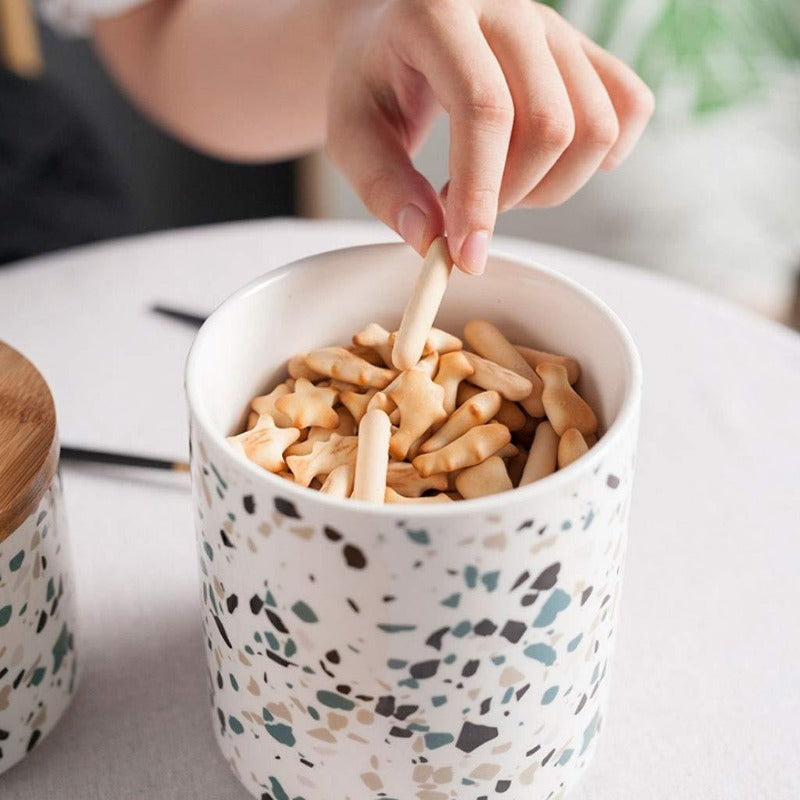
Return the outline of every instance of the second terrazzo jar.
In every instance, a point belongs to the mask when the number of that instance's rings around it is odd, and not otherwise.
[[[493,291],[525,300],[525,274],[535,274],[538,303],[569,301],[584,316],[590,353],[571,348],[585,366],[589,394],[594,393],[606,433],[590,453],[552,477],[511,493],[435,507],[374,507],[361,502],[334,500],[265,474],[233,453],[223,439],[250,397],[258,358],[277,364],[285,354],[264,352],[270,297],[293,291],[311,269],[324,287],[329,267],[346,281],[359,269],[395,274],[399,248],[365,248],[313,258],[272,275],[226,302],[199,335],[186,371],[191,421],[192,469],[202,586],[202,603],[215,733],[227,763],[254,796],[269,800],[488,799],[546,800],[570,788],[587,766],[603,723],[619,603],[638,418],[639,362],[625,330],[604,306],[574,285],[544,270],[494,257],[482,285],[484,305]],[[452,304],[450,331],[473,313],[454,280],[445,302]],[[232,381],[219,390],[217,354],[244,350],[231,369]],[[255,330],[252,356],[231,338]],[[337,332],[316,331],[317,341],[335,340]],[[554,334],[549,350],[568,349]]]

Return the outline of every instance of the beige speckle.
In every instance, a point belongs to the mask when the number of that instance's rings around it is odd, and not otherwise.
[[[243,651],[239,650],[238,653],[238,658],[241,663],[246,666],[251,666],[251,662],[244,653]]]
[[[524,785],[530,785],[533,781],[536,770],[537,770],[538,765],[535,761],[523,771],[520,775],[520,782]]]
[[[476,700],[481,693],[481,688],[477,687],[468,691],[468,695],[472,700]]]
[[[491,514],[486,516],[486,521],[492,523],[498,523],[502,522],[502,517],[499,515],[495,514]]]
[[[497,746],[492,749],[492,754],[501,754],[506,752],[511,749],[513,743],[509,741],[503,744]]]
[[[40,542],[40,534],[38,530],[36,530],[31,540],[30,545],[30,550],[34,550],[39,546]]]
[[[491,535],[484,538],[483,543],[484,547],[492,549],[504,550],[507,545],[507,538],[505,532],[501,532],[496,534]]]
[[[312,730],[308,731],[309,735],[319,740],[327,742],[332,744],[337,742],[335,737],[331,734],[329,730],[325,728],[317,728]]]
[[[304,540],[309,540],[313,537],[314,531],[314,526],[294,526],[289,529],[293,534]]]
[[[488,763],[483,763],[478,766],[470,773],[470,778],[478,780],[492,780],[500,771],[500,765]]]
[[[417,793],[417,798],[420,800],[449,800],[449,796],[447,792],[424,790]]]
[[[433,774],[433,766],[426,764],[419,764],[421,765],[416,765],[412,773],[413,779],[416,783],[425,783],[429,781]]]
[[[260,696],[260,689],[258,684],[252,676],[251,676],[247,687],[248,691],[254,696]]]
[[[362,773],[360,777],[367,788],[373,791],[378,791],[383,788],[383,784],[378,774],[374,772],[369,772],[365,773]]]
[[[217,576],[213,576],[213,583],[215,592],[220,599],[224,599],[224,589],[222,585]]]
[[[284,520],[283,515],[276,511],[272,515],[273,522],[277,527],[281,527]]]
[[[443,767],[434,771],[433,776],[433,781],[439,785],[452,783],[453,777],[453,772],[451,767]]]
[[[553,546],[556,542],[557,536],[553,535],[542,539],[531,546],[530,551],[531,554],[536,554],[543,550],[547,549]]]
[[[423,736],[420,736],[415,739],[412,748],[415,753],[419,754],[423,753],[425,748]]]
[[[361,744],[369,744],[368,740],[352,732],[348,734],[348,738]]]
[[[373,754],[370,758],[370,764],[373,769],[373,770],[377,770],[379,767],[379,760],[377,756]]]
[[[499,684],[502,687],[508,687],[524,679],[525,676],[514,667],[508,666],[503,671],[501,674]]]
[[[347,717],[330,711],[327,716],[329,728],[335,731],[345,728],[348,723]]]
[[[275,716],[285,720],[291,724],[293,720],[291,714],[287,706],[282,702],[280,703],[271,703],[267,704],[267,709]]]
[[[258,526],[258,530],[263,536],[267,537],[271,534],[272,530],[272,526],[265,521]]]
[[[249,550],[253,553],[257,553],[258,551],[255,543],[249,535],[246,539],[247,546]]]
[[[232,534],[234,526],[233,521],[227,518],[223,523],[222,528],[228,534]]]
[[[357,711],[356,718],[358,722],[364,725],[371,725],[374,720],[374,714],[368,710],[362,708]]]
[[[306,709],[304,705],[300,700],[300,699],[295,696],[291,696],[290,698],[292,702],[303,714],[307,713]]]
[[[21,663],[23,656],[23,648],[21,644],[15,648],[11,657],[10,663],[12,667],[16,667]]]
[[[3,711],[8,708],[9,704],[9,698],[11,690],[11,685],[6,685],[0,689],[0,711]]]

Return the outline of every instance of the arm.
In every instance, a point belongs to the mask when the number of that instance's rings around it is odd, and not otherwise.
[[[93,21],[94,43],[107,69],[142,110],[180,138],[203,151],[234,160],[260,160],[290,157],[323,143],[327,108],[326,97],[330,68],[342,26],[364,0],[236,0],[232,2],[211,2],[207,0],[152,0],[125,15]]]

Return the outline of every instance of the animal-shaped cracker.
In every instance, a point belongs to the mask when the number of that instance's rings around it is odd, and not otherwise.
[[[541,417],[545,414],[541,398],[543,387],[542,380],[515,347],[499,330],[496,326],[486,320],[476,319],[468,322],[463,330],[465,338],[475,351],[485,358],[522,376],[532,383],[532,391],[527,397],[520,399],[520,404],[532,417]]]
[[[407,497],[416,497],[431,489],[442,491],[448,487],[448,479],[446,474],[442,473],[424,477],[419,474],[411,463],[392,461],[388,465],[386,482],[388,486],[395,490],[400,494]]]
[[[339,465],[330,472],[320,488],[320,492],[327,494],[334,497],[345,498],[349,497],[352,491],[354,482],[355,468],[353,462],[347,462]]]
[[[387,413],[377,407],[367,411],[360,423],[359,430],[354,482],[351,498],[378,503],[382,503],[384,499],[388,461],[389,442],[391,434],[391,424]]]
[[[286,382],[278,384],[272,391],[265,395],[259,396],[253,399],[251,403],[251,409],[259,415],[267,414],[271,416],[278,427],[292,427],[291,420],[284,414],[275,408],[276,400],[288,394],[293,390],[294,381],[292,381],[292,387]]]
[[[580,431],[575,428],[568,428],[561,437],[558,447],[558,452],[557,457],[559,470],[567,466],[584,454],[588,452],[589,448]]]
[[[457,439],[439,450],[430,453],[418,455],[412,462],[414,466],[421,475],[426,476],[441,472],[449,472],[478,464],[495,453],[510,441],[511,435],[506,427],[498,423],[490,423],[472,428]]]
[[[341,392],[339,398],[341,403],[349,412],[357,424],[363,417],[371,400],[378,391],[375,389],[369,389],[364,392],[358,392],[346,390]]]
[[[400,494],[388,486],[385,491],[384,502],[388,504],[436,504],[444,502],[450,502],[454,499],[447,494],[441,493],[430,496],[424,496],[408,497]]]
[[[443,354],[439,360],[439,365],[434,381],[444,389],[444,398],[443,402],[445,411],[450,415],[456,407],[458,386],[463,380],[472,376],[475,371],[467,357],[463,351],[459,350]]]
[[[284,451],[300,437],[300,431],[295,428],[280,428],[276,426],[274,420],[268,415],[262,415],[254,428],[236,436],[228,437],[227,441],[252,461],[267,470],[276,473],[284,469],[285,465],[283,455]]]
[[[514,432],[523,428],[528,417],[514,402],[501,398],[501,404],[496,416],[497,421],[509,428],[510,431]],[[480,388],[466,381],[462,381],[459,385],[457,395],[457,406],[463,405],[467,400],[484,391]]]
[[[375,366],[384,367],[385,363],[377,351],[369,347],[352,344],[345,346],[345,349],[362,359]]]
[[[513,442],[509,442],[504,445],[496,451],[495,455],[503,459],[511,458],[515,457],[519,453],[519,449]]]
[[[440,449],[455,440],[471,428],[488,422],[496,416],[501,406],[502,399],[498,392],[492,391],[480,391],[456,409],[442,427],[423,443],[420,452],[427,453]]]
[[[569,382],[572,386],[576,383],[580,376],[580,366],[578,361],[571,357],[559,355],[539,350],[522,345],[514,345],[519,352],[532,368],[535,369],[540,364],[544,362],[559,364],[566,368]]]
[[[343,437],[333,434],[329,440],[314,443],[311,452],[305,455],[287,456],[286,463],[294,475],[296,483],[308,487],[317,475],[328,474],[339,465],[354,461],[359,437],[355,436]]]
[[[369,323],[364,329],[353,336],[352,340],[354,344],[370,348],[378,353],[384,364],[388,367],[392,367],[392,334],[377,323]]]
[[[497,391],[505,398],[512,401],[521,401],[530,395],[533,389],[532,383],[527,379],[512,371],[478,355],[464,351],[465,356],[475,371],[470,378],[470,382],[484,389]]]
[[[377,367],[373,365],[342,347],[327,347],[311,351],[305,357],[305,363],[314,371],[334,379],[352,383],[364,387],[368,386],[380,389],[385,388],[397,374],[394,370]]]
[[[462,349],[463,345],[462,341],[457,337],[441,329],[433,327],[426,340],[425,351],[435,351],[442,355],[446,353]]]
[[[323,375],[309,367],[305,360],[306,354],[298,354],[289,359],[287,363],[287,370],[292,379],[297,379],[302,377],[313,381],[319,379]]]
[[[420,360],[448,282],[453,265],[446,239],[439,236],[430,246],[405,309],[392,353],[392,363],[398,370],[409,370]]]
[[[282,413],[290,420],[291,426],[298,428],[303,428],[314,426],[330,429],[336,428],[339,424],[339,418],[333,407],[340,393],[335,389],[317,387],[308,380],[301,377],[296,380],[294,391],[277,398],[275,405],[276,409]]]
[[[559,438],[549,421],[544,420],[537,426],[526,464],[519,482],[519,486],[527,485],[554,472],[556,468]]]
[[[501,457],[495,455],[476,465],[462,470],[455,480],[455,485],[459,493],[466,499],[485,496],[511,490],[513,486],[508,474],[506,466]]]
[[[537,366],[536,371],[544,382],[543,403],[547,417],[558,435],[562,436],[568,428],[576,428],[583,434],[591,434],[596,432],[598,423],[595,414],[586,402],[575,391],[569,383],[565,366],[544,362]]]
[[[425,372],[415,369],[409,369],[401,374],[391,387],[387,390],[391,399],[400,410],[400,422],[398,430],[391,438],[389,451],[392,456],[400,461],[404,459],[413,443],[433,425],[445,419],[447,414],[443,407],[444,389],[432,380]]]
[[[432,379],[436,373],[440,363],[440,354],[434,351],[423,357],[414,367],[424,372]]]

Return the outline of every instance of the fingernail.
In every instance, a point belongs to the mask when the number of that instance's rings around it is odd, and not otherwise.
[[[482,274],[485,268],[488,255],[490,236],[489,232],[485,230],[478,230],[469,234],[462,246],[458,263],[462,270],[476,275]]]
[[[405,241],[413,247],[421,253],[424,242],[424,237],[428,219],[424,212],[417,206],[413,204],[409,204],[400,211],[398,218],[398,231]]]

